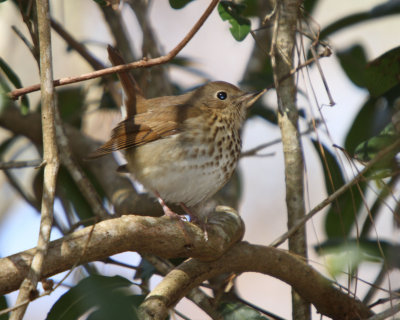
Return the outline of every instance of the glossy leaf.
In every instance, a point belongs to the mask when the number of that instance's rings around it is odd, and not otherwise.
[[[174,9],[180,9],[184,7],[189,3],[193,1],[194,0],[169,0],[170,6]]]
[[[93,275],[82,280],[74,287],[69,290],[54,304],[47,317],[47,320],[73,320],[77,319],[85,313],[90,312],[89,318],[98,320],[117,319],[127,320],[138,319],[136,312],[137,307],[143,300],[143,296],[134,296],[128,290],[132,283],[126,279],[119,276],[109,277],[97,275]]]
[[[359,191],[355,185],[346,192],[335,200],[331,205],[325,219],[325,230],[328,238],[345,237],[349,234],[353,226],[360,207],[362,203],[362,199]],[[331,194],[345,184],[345,180],[340,166],[335,157],[326,146],[322,145],[323,154],[317,142],[313,140],[313,144],[318,153],[320,160],[323,165],[325,183],[328,194]],[[365,183],[359,183],[361,190],[365,190]]]
[[[240,41],[244,40],[250,31],[251,27],[251,23],[249,19],[244,17],[242,14],[245,9],[245,6],[241,4],[237,4],[233,2],[229,1],[221,1],[218,6],[218,11],[220,16],[223,21],[228,21],[231,25],[230,29],[231,33],[235,40]]]
[[[392,123],[390,123],[377,135],[360,144],[355,150],[354,156],[361,161],[365,162],[369,161],[375,157],[377,153],[384,149],[392,144],[400,138],[394,127]]]
[[[367,61],[365,52],[363,46],[356,44],[346,50],[337,52],[337,56],[343,69],[347,75],[350,80],[356,85],[360,87],[365,87],[367,82],[365,72],[366,74],[366,69]]]
[[[380,96],[386,92],[400,83],[400,46],[389,51],[372,61],[368,63],[366,70],[365,76],[366,82],[367,80],[366,86],[372,96],[376,97]]]
[[[389,123],[378,135],[373,137],[362,143],[356,148],[355,153],[355,158],[365,162],[369,161],[375,157],[377,153],[395,143],[400,137],[399,133],[395,130],[393,124]],[[367,175],[371,178],[377,179],[377,178],[381,179],[392,175],[396,160],[395,158],[396,154],[400,152],[400,148],[397,148],[389,153],[369,170]]]

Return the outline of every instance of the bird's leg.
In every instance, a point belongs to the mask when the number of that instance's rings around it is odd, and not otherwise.
[[[196,223],[200,223],[200,220],[199,220],[194,212],[182,202],[179,203],[179,204],[183,210],[184,210],[186,214],[188,214],[190,218],[190,222]]]
[[[170,217],[173,218],[181,220],[186,220],[186,217],[179,215],[170,209],[165,202],[160,196],[158,192],[154,192],[156,196],[158,201],[162,207],[163,211],[165,215]]]
[[[207,220],[204,221],[198,218],[198,216],[188,207],[182,202],[180,204],[181,208],[185,211],[186,215],[187,213],[190,217],[190,222],[194,223],[200,226],[202,229],[204,233],[204,237],[207,242],[208,238],[208,235],[206,227],[207,225]]]
[[[191,246],[191,241],[186,230],[185,224],[184,224],[183,220],[187,220],[186,217],[179,215],[170,209],[165,202],[160,196],[158,192],[154,192],[154,193],[156,196],[158,201],[162,207],[163,211],[164,211],[164,215],[174,219],[178,220],[180,226],[184,234],[186,240],[188,244],[188,246]]]

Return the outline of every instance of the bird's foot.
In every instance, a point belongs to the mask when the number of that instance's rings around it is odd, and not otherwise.
[[[195,214],[192,209],[191,209],[181,202],[180,204],[181,208],[185,211],[185,213],[189,215],[190,219],[190,223],[191,222],[199,226],[200,226],[203,231],[205,240],[207,241],[208,239],[208,233],[206,228],[207,226],[207,220],[205,220],[205,221],[198,218],[198,215]]]
[[[190,247],[191,246],[191,242],[190,237],[189,237],[185,226],[184,221],[187,221],[186,217],[178,214],[176,213],[168,207],[164,200],[160,197],[160,195],[156,191],[156,196],[158,201],[162,207],[164,214],[164,215],[177,220],[184,234],[186,241],[189,244],[186,246]]]

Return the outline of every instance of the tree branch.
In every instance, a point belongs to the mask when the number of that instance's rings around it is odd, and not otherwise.
[[[140,309],[142,319],[164,319],[167,314],[168,309],[172,307],[194,287],[219,274],[227,272],[259,272],[279,279],[289,284],[307,301],[313,303],[320,314],[336,319],[355,319],[366,318],[372,315],[371,311],[359,301],[335,288],[332,282],[322,276],[300,258],[284,251],[269,247],[249,244],[245,242],[240,242],[234,246],[219,259],[211,262],[204,262],[194,259],[189,259],[170,272],[163,280],[147,297]]]
[[[277,2],[277,11],[275,17],[273,39],[271,47],[271,59],[275,84],[278,100],[278,121],[282,136],[282,141],[285,165],[285,171],[286,201],[288,220],[288,229],[292,228],[299,220],[303,218],[305,213],[304,192],[304,162],[300,134],[298,128],[298,112],[296,104],[296,88],[293,77],[289,77],[283,81],[279,81],[293,69],[294,59],[294,51],[296,30],[299,13],[299,7],[302,1],[298,0],[281,0]],[[306,231],[303,226],[289,237],[289,250],[304,257],[307,257],[307,248]],[[294,320],[305,320],[311,317],[310,305],[301,299],[296,291],[292,290],[292,316]]]
[[[201,260],[210,260],[217,259],[234,243],[240,240],[243,235],[244,227],[240,217],[229,213],[223,214],[219,212],[212,214],[207,225],[208,241],[204,239],[202,228],[184,221],[185,233],[180,226],[179,222],[168,217],[157,218],[126,215],[119,218],[103,221],[75,232],[60,239],[51,242],[43,264],[42,279],[69,269],[75,265],[104,259],[115,254],[128,251],[135,251],[142,253],[154,254],[166,258],[191,256]],[[0,295],[8,293],[17,289],[27,272],[36,250],[34,248],[0,259]],[[188,237],[192,243],[186,242]]]
[[[361,180],[371,168],[381,161],[384,157],[396,150],[400,147],[400,140],[397,140],[396,142],[382,150],[364,167],[362,171],[357,174],[352,180],[348,182],[333,193],[316,206],[310,211],[302,218],[291,228],[285,233],[269,245],[275,247],[281,244],[298,230],[305,225],[306,222],[310,219],[317,213],[325,207],[334,201],[340,196]]]
[[[21,284],[20,289],[16,303],[17,305],[29,299],[36,291],[36,287],[41,275],[48,248],[53,219],[53,209],[56,185],[56,180],[59,167],[59,161],[55,133],[55,118],[56,100],[54,92],[51,45],[50,26],[49,5],[48,0],[36,0],[38,22],[40,61],[41,97],[42,103],[42,112],[43,150],[43,157],[45,166],[44,173],[42,205],[41,206],[41,219],[38,243],[28,272],[22,274],[27,277]],[[11,320],[22,319],[27,308],[27,304],[13,311],[10,317]]]
[[[173,59],[187,44],[193,37],[204,23],[215,7],[218,4],[219,0],[212,0],[210,4],[200,18],[188,33],[175,48],[174,48],[167,54],[163,56],[151,59],[144,59],[123,65],[120,65],[104,69],[88,73],[75,77],[69,77],[58,79],[53,82],[54,87],[88,80],[131,69],[149,67],[166,63]],[[9,98],[15,100],[20,96],[31,92],[38,91],[41,85],[37,84],[31,86],[14,90],[8,93]]]

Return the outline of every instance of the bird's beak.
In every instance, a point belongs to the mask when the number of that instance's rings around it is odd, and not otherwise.
[[[239,98],[244,105],[246,109],[251,107],[267,90],[268,89],[262,89],[264,90],[254,92],[246,93]]]

